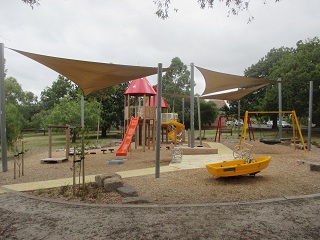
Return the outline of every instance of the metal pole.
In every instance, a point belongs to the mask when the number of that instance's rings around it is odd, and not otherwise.
[[[311,151],[311,143],[312,127],[312,112],[313,96],[313,81],[310,81],[309,99],[309,110],[308,127],[308,133],[307,150],[310,151]]]
[[[184,103],[185,101],[183,97],[182,99],[182,123],[185,124],[185,118],[184,111],[185,111],[184,107]]]
[[[240,136],[240,126],[241,128],[240,123],[240,100],[238,100],[238,139]]]
[[[85,129],[84,118],[84,98],[85,97],[81,96],[81,121],[82,137],[82,142],[81,159],[82,169],[82,173],[83,187],[83,191],[85,187],[85,163],[84,158],[85,160],[84,153],[84,133]]]
[[[184,114],[185,110],[185,106],[184,108],[185,100],[186,99],[182,98],[182,122],[184,126],[185,124],[185,112]],[[185,130],[184,128],[182,136],[182,141],[185,142],[185,136],[186,130],[185,132],[186,128]]]
[[[84,128],[84,98],[85,97],[81,96],[81,128]]]
[[[282,89],[281,78],[277,79],[281,82],[278,83],[279,99],[279,113],[280,111],[279,116],[279,138],[281,141],[282,135]]]
[[[1,143],[2,163],[2,172],[6,172],[8,171],[7,166],[7,146],[6,127],[6,119],[5,102],[5,98],[4,79],[4,44],[0,42],[0,112],[1,116],[0,120],[1,126]]]
[[[202,146],[202,141],[201,126],[201,121],[200,106],[200,100],[199,96],[197,96],[198,110],[198,120],[199,128],[199,132],[200,146]]]
[[[191,148],[194,148],[194,63],[192,63],[190,64],[191,68],[191,72],[190,87],[191,88],[190,95],[190,119],[191,137]]]
[[[161,108],[162,88],[162,63],[158,63],[158,80],[157,84],[158,88],[157,103],[157,112],[156,131],[156,153],[155,172],[155,178],[159,178],[160,176],[160,151],[161,133],[160,134],[161,126]]]

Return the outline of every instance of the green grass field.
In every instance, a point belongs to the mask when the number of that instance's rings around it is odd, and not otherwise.
[[[48,133],[45,134],[42,132],[37,133],[29,132],[23,134],[24,149],[32,153],[48,151],[49,149],[49,138]],[[95,132],[85,133],[85,145],[90,146],[100,145],[104,145],[109,143],[113,141],[121,141],[121,135],[119,131],[112,131],[107,133],[107,138],[99,138],[97,143],[97,136]],[[263,139],[273,140],[279,138],[279,134],[276,130],[266,129],[254,129],[254,137],[256,141]],[[66,144],[66,140],[64,132],[53,132],[52,137],[52,149],[65,148]],[[238,127],[227,127],[232,129],[232,137],[230,133],[222,133],[220,139],[221,140],[238,140]],[[214,140],[216,133],[215,127],[210,129],[202,130],[202,139],[206,139],[212,141]],[[316,143],[320,145],[320,132],[314,132],[312,135],[312,143]],[[292,138],[292,129],[283,129],[282,138]],[[81,136],[79,133],[77,137],[75,144],[70,141],[70,147],[74,146],[79,147],[81,146]],[[307,131],[303,130],[303,135],[304,141],[307,142]],[[195,138],[199,140],[199,131],[195,129]],[[8,153],[8,158],[11,159],[14,153]],[[21,151],[21,141],[18,145],[18,151]],[[248,131],[247,133],[247,140],[248,138]]]

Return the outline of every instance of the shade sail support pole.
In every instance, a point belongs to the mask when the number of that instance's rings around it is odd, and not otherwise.
[[[282,89],[281,78],[279,78],[278,88],[279,94],[278,92],[279,96],[279,138],[281,141],[282,137],[282,132],[283,134],[282,127]]]
[[[194,63],[192,63],[190,64],[191,68],[191,72],[190,87],[190,119],[191,137],[191,148],[194,148],[194,140],[195,142],[194,135]]]
[[[199,96],[197,96],[198,112],[198,118],[199,132],[200,146],[202,146],[202,140],[201,125],[201,115],[200,111],[201,113],[200,104],[200,100]]]
[[[8,171],[7,166],[7,146],[6,127],[6,119],[5,102],[5,98],[4,79],[4,44],[0,42],[0,112],[1,116],[0,120],[1,126],[1,144],[2,164],[2,172],[6,172]]]
[[[156,152],[155,171],[155,178],[159,178],[160,176],[160,153],[161,133],[161,109],[162,89],[162,63],[158,63],[158,80],[157,84],[158,88],[157,101],[157,112],[156,131]]]
[[[309,98],[309,110],[308,127],[308,132],[307,149],[309,151],[311,151],[311,143],[312,127],[312,112],[313,96],[313,81],[310,81]]]

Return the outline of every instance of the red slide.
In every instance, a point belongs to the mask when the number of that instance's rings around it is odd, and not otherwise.
[[[130,146],[132,139],[133,136],[135,132],[135,130],[138,124],[139,118],[138,116],[137,118],[131,117],[130,123],[128,127],[127,131],[121,144],[116,153],[116,156],[127,156],[127,152]]]

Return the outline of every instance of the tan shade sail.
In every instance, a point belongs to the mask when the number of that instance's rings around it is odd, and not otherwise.
[[[196,66],[196,67],[202,74],[205,80],[206,86],[204,91],[202,95],[206,95],[212,93],[236,88],[240,88],[253,86],[265,84],[270,83],[274,83],[277,81],[258,78],[251,78],[247,77],[228,74],[221,73],[209,70]]]
[[[61,58],[42,55],[26,52],[14,49],[10,49],[17,52],[40,63],[66,77],[72,81],[80,87],[83,91],[85,96],[98,90],[115,85],[121,83],[140,78],[156,74],[159,68],[134,66],[130,66],[124,65],[100,63]],[[167,71],[170,69],[166,68],[161,71]]]
[[[254,87],[241,90],[230,92],[219,94],[210,95],[206,96],[202,96],[199,98],[208,99],[217,99],[224,100],[235,101],[239,100],[250,93],[255,91],[269,84],[264,84],[262,85],[261,85]]]

